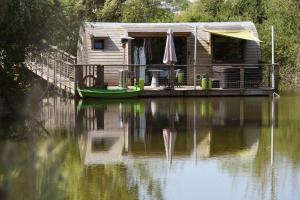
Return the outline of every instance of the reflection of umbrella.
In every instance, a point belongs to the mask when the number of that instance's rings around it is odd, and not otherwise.
[[[151,101],[150,105],[151,109],[152,116],[154,117],[156,115],[157,111],[157,103],[155,101]]]
[[[172,155],[174,151],[175,143],[176,139],[176,135],[177,135],[175,131],[172,131],[168,129],[163,129],[163,135],[165,148],[166,156],[167,160],[171,162],[172,160]]]
[[[166,43],[164,56],[163,61],[164,64],[169,64],[167,65],[175,64],[177,61],[176,53],[175,48],[173,36],[173,32],[171,28],[170,28],[167,33],[167,38]]]

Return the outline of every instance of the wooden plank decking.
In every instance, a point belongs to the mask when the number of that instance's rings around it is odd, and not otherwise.
[[[177,87],[173,90],[166,90],[164,86],[154,88],[150,86],[145,86],[144,90],[140,93],[139,97],[190,97],[221,96],[268,96],[273,94],[275,92],[270,88],[266,88],[246,89],[242,90],[238,89],[221,89],[217,88],[208,90],[203,90],[200,86],[196,86],[196,91],[193,86],[185,86]],[[118,87],[108,87],[111,89],[115,89]],[[130,87],[128,88],[132,88],[134,87]]]
[[[51,68],[47,69],[47,66],[44,66],[40,65],[34,66],[37,64],[33,63],[32,64],[26,63],[27,68],[35,74],[45,80],[52,84],[56,87],[67,92],[68,93],[72,93],[70,94],[75,95],[75,86],[74,81],[71,77],[67,77],[59,73],[55,73],[53,69]]]

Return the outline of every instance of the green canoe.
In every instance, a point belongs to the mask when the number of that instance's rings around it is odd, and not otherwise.
[[[140,94],[140,90],[139,88],[131,89],[81,89],[77,88],[77,90],[79,94],[79,96],[83,98],[87,97],[96,98],[104,98],[108,99],[121,98],[131,98],[136,97]]]

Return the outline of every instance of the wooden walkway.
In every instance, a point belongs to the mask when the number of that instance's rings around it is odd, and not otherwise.
[[[73,56],[63,51],[57,49],[57,48],[52,47],[44,52],[39,53],[35,53],[30,54],[26,57],[25,66],[31,71],[35,74],[54,86],[56,88],[68,94],[75,95],[75,70],[76,58]]]

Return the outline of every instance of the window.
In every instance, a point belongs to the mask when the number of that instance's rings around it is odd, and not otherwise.
[[[104,48],[104,39],[102,38],[93,38],[92,41],[92,46],[94,50],[103,50]]]
[[[240,39],[227,37],[215,35],[212,35],[212,54],[213,62],[220,63],[239,63],[244,61],[244,41]]]

